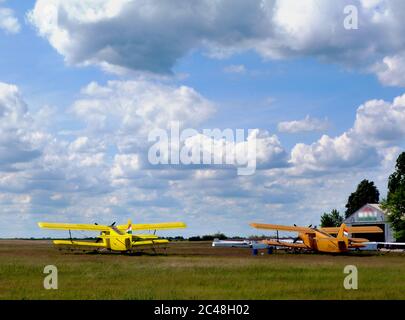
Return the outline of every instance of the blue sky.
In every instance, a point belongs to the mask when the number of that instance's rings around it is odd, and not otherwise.
[[[47,236],[35,226],[39,220],[102,223],[130,218],[138,222],[184,220],[190,227],[182,233],[189,235],[221,231],[230,234],[248,235],[254,233],[246,223],[253,220],[278,223],[318,224],[321,213],[336,208],[343,211],[346,199],[364,177],[375,181],[384,197],[387,176],[393,171],[395,158],[404,148],[405,98],[400,98],[404,94],[405,44],[401,36],[405,26],[399,14],[405,7],[397,1],[379,0],[354,0],[358,9],[359,29],[351,30],[344,29],[342,8],[350,1],[335,4],[313,0],[302,3],[291,1],[244,2],[219,1],[216,5],[202,0],[181,9],[171,9],[170,5],[147,0],[142,8],[133,0],[107,1],[97,4],[92,1],[39,1],[0,1],[0,17],[9,23],[0,23],[0,110],[7,110],[2,117],[0,149],[6,155],[0,161],[0,209],[6,223],[0,229],[0,237]],[[145,161],[148,132],[157,126],[164,126],[175,119],[198,131],[204,128],[259,129],[260,166],[254,176],[238,177],[235,169],[211,167],[189,168],[184,166],[151,168]]]

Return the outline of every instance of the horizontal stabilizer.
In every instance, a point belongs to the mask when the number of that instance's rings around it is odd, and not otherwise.
[[[160,230],[171,229],[186,228],[186,224],[182,222],[167,222],[163,223],[159,223],[141,224],[132,224],[132,230]],[[128,226],[126,225],[120,225],[116,227],[121,230],[126,230]]]
[[[347,226],[346,229],[348,232],[349,233],[353,233],[357,234],[362,233],[382,233],[383,231],[380,227],[376,226],[365,226],[353,227]],[[321,229],[323,231],[330,234],[338,234],[338,233],[340,229],[339,227],[326,227]]]

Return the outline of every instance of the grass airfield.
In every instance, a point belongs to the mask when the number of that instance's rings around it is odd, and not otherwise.
[[[171,243],[164,254],[153,255],[147,254],[133,256],[114,254],[90,254],[62,252],[54,248],[50,241],[0,240],[0,299],[174,299],[405,299],[405,254],[397,253],[360,254],[340,256],[313,254],[290,254],[279,252],[269,255],[252,256],[251,250],[232,248],[212,248],[210,242],[177,242]],[[342,271],[346,265],[357,265],[359,275],[358,290],[345,290],[342,283],[347,275]],[[58,269],[58,290],[44,290],[43,281],[46,276],[43,272],[45,265],[55,265]]]

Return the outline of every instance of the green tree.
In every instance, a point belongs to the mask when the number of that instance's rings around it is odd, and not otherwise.
[[[402,152],[397,159],[395,169],[397,170],[392,174],[390,175],[388,183],[388,192],[387,199],[389,200],[390,196],[393,196],[396,191],[400,188],[405,185],[405,152]]]
[[[333,209],[330,213],[326,213],[326,211],[321,217],[321,227],[336,227],[340,226],[343,222],[344,219],[343,216],[341,216],[339,211],[335,209]]]
[[[373,181],[369,181],[365,179],[357,186],[356,191],[349,196],[348,201],[346,205],[346,209],[345,216],[346,218],[355,212],[363,206],[368,203],[379,203],[379,192]]]
[[[394,232],[394,236],[397,241],[405,241],[405,151],[399,155],[396,164],[396,169],[394,173],[389,177],[388,184],[388,191],[387,198],[382,203],[383,208],[388,211],[389,217],[388,219],[391,223]]]

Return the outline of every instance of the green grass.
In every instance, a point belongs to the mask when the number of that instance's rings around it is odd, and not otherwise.
[[[174,244],[167,256],[140,256],[65,254],[56,251],[47,244],[4,244],[0,243],[0,299],[405,299],[405,256],[392,254],[371,256],[345,256],[276,254],[252,257],[248,250],[210,248],[208,244]],[[43,268],[50,263],[58,267],[59,281],[59,290],[44,290],[43,285]],[[357,265],[359,273],[359,290],[344,290],[343,285],[344,276],[343,267],[349,264]]]

